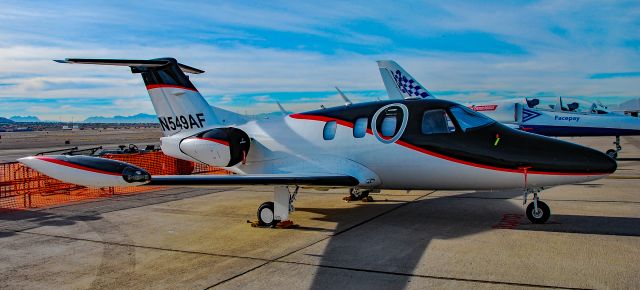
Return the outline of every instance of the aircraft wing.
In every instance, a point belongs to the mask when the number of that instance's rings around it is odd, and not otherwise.
[[[354,177],[345,175],[315,175],[293,174],[268,174],[266,175],[170,175],[152,176],[149,182],[144,185],[155,186],[227,186],[234,185],[238,186],[255,185],[290,185],[313,186],[334,186],[339,187],[343,186],[348,187],[355,186],[359,184],[358,180]]]
[[[236,185],[240,186],[253,185],[292,185],[330,187],[351,187],[360,184],[358,179],[349,175],[317,173],[245,175],[151,175],[144,170],[133,165],[115,160],[85,156],[49,155],[51,156],[35,156],[22,158],[17,161],[47,176],[69,183],[92,187],[123,186],[142,186],[146,185],[161,186],[225,186]]]

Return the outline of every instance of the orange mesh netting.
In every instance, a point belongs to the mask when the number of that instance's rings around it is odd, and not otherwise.
[[[46,207],[77,201],[117,195],[137,193],[162,188],[149,186],[141,187],[116,187],[90,188],[62,182],[39,173],[19,163],[14,162],[10,163],[0,163],[0,209],[20,209]],[[109,154],[101,157],[127,162],[143,168],[153,175],[221,174],[232,174],[224,169],[177,159],[159,152],[153,152],[130,154]]]

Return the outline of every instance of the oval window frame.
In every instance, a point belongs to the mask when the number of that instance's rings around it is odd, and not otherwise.
[[[400,103],[392,103],[379,108],[373,116],[371,122],[373,135],[381,142],[387,144],[394,143],[400,139],[406,128],[408,123],[409,115],[409,110],[404,104]],[[377,120],[381,113],[391,107],[398,107],[403,111],[403,116],[401,125],[399,129],[392,138],[388,139],[383,138],[378,131],[377,124]]]

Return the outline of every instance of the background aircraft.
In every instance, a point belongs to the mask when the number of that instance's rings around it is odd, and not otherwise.
[[[524,204],[529,194],[533,194],[533,200],[526,209],[527,217],[534,223],[545,223],[551,214],[549,207],[537,195],[544,187],[595,180],[613,173],[617,166],[615,161],[601,152],[571,143],[512,129],[464,106],[444,100],[416,98],[353,104],[274,118],[245,121],[219,115],[202,97],[185,73],[204,73],[198,69],[181,64],[171,57],[151,60],[94,59],[69,59],[58,62],[69,63],[129,66],[132,72],[141,74],[160,122],[164,135],[160,141],[164,154],[181,159],[227,168],[238,174],[225,176],[151,176],[143,169],[118,161],[85,156],[39,156],[20,158],[20,162],[42,173],[67,182],[88,186],[125,186],[156,185],[179,186],[264,185],[274,185],[274,201],[261,204],[257,214],[260,225],[271,225],[287,220],[300,186],[315,188],[348,187],[354,197],[366,196],[370,191],[384,189],[501,189],[524,188]],[[427,90],[410,84],[412,94],[422,96]]]
[[[495,120],[521,130],[542,135],[558,137],[589,136],[615,136],[615,149],[608,150],[607,154],[613,158],[617,157],[618,153],[622,148],[620,144],[620,136],[635,135],[640,135],[640,118],[610,111],[599,102],[590,104],[579,100],[566,101],[559,97],[547,104],[543,103],[550,98],[527,98],[482,102],[464,103],[470,108],[486,115]],[[429,92],[408,73],[394,61],[378,61],[380,71],[389,97],[393,99],[419,98],[434,98],[433,94]],[[417,92],[415,88],[420,88]]]

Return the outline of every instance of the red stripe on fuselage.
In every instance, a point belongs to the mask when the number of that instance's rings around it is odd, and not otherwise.
[[[162,88],[172,88],[181,89],[197,92],[199,92],[195,89],[194,89],[177,85],[163,84],[151,84],[153,85],[148,85],[146,86],[147,90]]]
[[[222,145],[229,146],[229,145],[228,141],[217,139],[212,138],[196,137],[196,139],[208,141],[214,142]]]
[[[69,167],[81,170],[93,172],[103,174],[117,176],[122,176],[122,174],[120,173],[110,172],[92,168],[72,163],[61,160],[55,158],[44,156],[37,156],[36,159]]]
[[[505,168],[482,164],[472,162],[455,158],[431,151],[411,144],[400,140],[395,142],[395,143],[406,148],[426,154],[435,157],[462,164],[479,168],[512,173],[524,173],[524,170]],[[339,124],[351,128],[355,126],[350,122],[329,117],[313,115],[308,115],[297,113],[289,116],[295,119],[321,121],[326,122],[335,121]],[[527,174],[552,175],[565,175],[584,176],[607,175],[609,173],[590,173],[568,172],[557,172],[535,171],[528,171]],[[373,134],[371,129],[367,128],[367,134]]]

